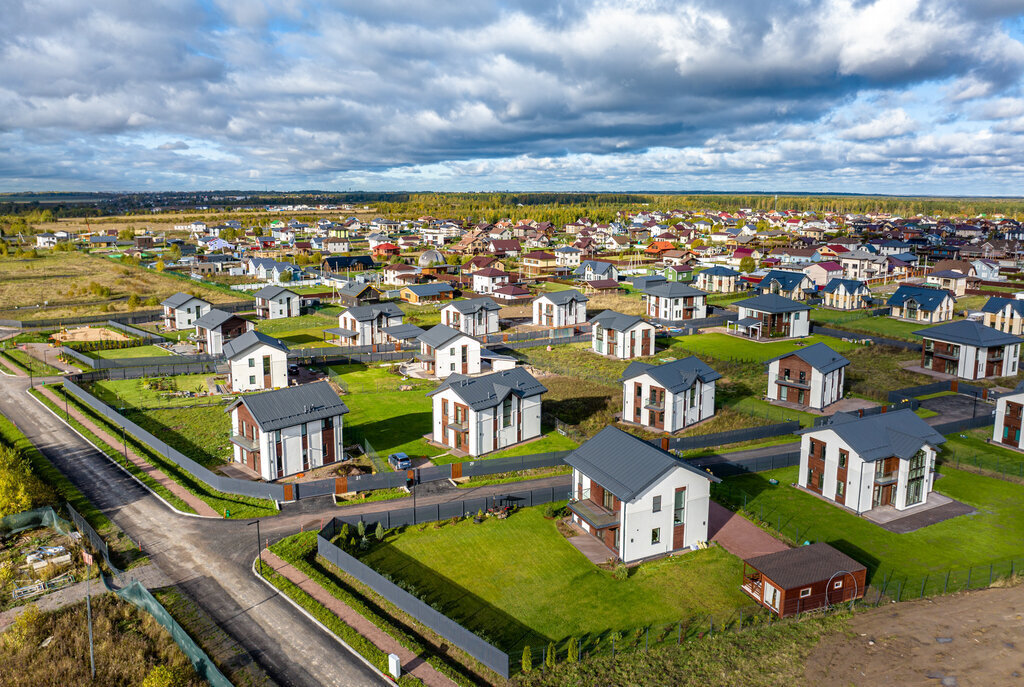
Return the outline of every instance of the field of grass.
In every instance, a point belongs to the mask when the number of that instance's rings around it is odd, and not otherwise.
[[[954,307],[954,312],[961,313],[971,310],[979,310],[989,300],[989,296],[978,295],[959,296]]]
[[[389,453],[404,452],[412,456],[435,456],[446,451],[429,445],[422,437],[432,430],[432,409],[430,400],[425,397],[422,390],[351,394],[343,398],[350,411],[345,417],[345,443],[367,440],[384,460]]]
[[[759,362],[821,342],[826,344],[834,350],[841,353],[857,349],[859,345],[832,337],[817,335],[795,340],[760,343],[721,333],[712,332],[686,336],[674,337],[658,341],[668,343],[668,349],[659,353],[661,357],[674,354],[679,357],[691,354],[698,354],[722,360]]]
[[[810,315],[811,321],[829,325],[830,324],[837,324],[848,323],[852,321],[864,319],[870,316],[869,312],[858,310],[851,311],[839,310],[835,310],[817,307],[812,307]]]
[[[884,316],[857,319],[852,321],[834,322],[831,326],[857,333],[871,334],[895,339],[911,341],[919,341],[920,337],[913,334],[912,332],[932,326],[926,323],[903,321]]]
[[[958,433],[946,435],[947,440],[940,455],[939,461],[953,466],[961,464],[1020,478],[1024,478],[1024,453],[1005,448],[988,442],[992,437],[992,427],[985,427]]]
[[[722,403],[723,407],[731,409],[738,413],[763,418],[766,424],[795,420],[799,421],[802,427],[809,427],[813,425],[814,420],[818,415],[771,404],[767,401],[749,396],[741,398],[730,398]]]
[[[154,345],[145,345],[126,348],[111,349],[92,351],[85,354],[98,359],[112,359],[162,357],[169,357],[173,355],[164,349]]]
[[[217,401],[220,397],[204,398],[175,397],[171,394],[175,391],[189,391],[204,395],[208,390],[206,379],[211,375],[195,374],[161,378],[144,378],[121,380],[103,380],[87,385],[90,392],[109,405],[119,408],[124,405],[140,408],[184,406]],[[163,388],[148,388],[157,383]]]
[[[436,307],[433,305],[418,305],[403,302],[398,304],[400,308],[405,314],[402,323],[411,324],[426,329],[441,323],[440,306]]]
[[[539,439],[504,450],[488,454],[477,458],[471,457],[459,458],[449,455],[441,456],[433,459],[434,463],[439,465],[460,462],[519,456],[555,451],[570,450],[577,448],[578,444],[570,438],[562,435],[552,429],[544,428],[545,434]]]
[[[225,412],[226,405],[195,408],[167,408],[140,410],[126,408],[124,415],[129,419],[205,467],[212,469],[232,460],[232,446],[230,442],[231,426],[230,414]]]
[[[304,348],[325,346],[323,330],[329,328],[337,327],[338,321],[336,316],[329,316],[319,312],[297,317],[266,320],[259,320],[256,324],[256,330],[279,339],[290,348]]]
[[[33,357],[24,351],[14,348],[7,348],[9,349],[0,350],[0,354],[10,361],[17,367],[28,373],[38,376],[56,376],[62,374],[61,370]]]
[[[436,381],[413,378],[404,378],[400,375],[391,373],[390,370],[395,363],[373,364],[352,363],[331,365],[327,366],[326,370],[334,381],[353,394],[372,393],[383,391],[397,391],[400,386],[414,386],[418,392],[421,388],[424,394],[438,385]]]
[[[920,359],[921,354],[894,347],[871,345],[843,353],[851,362],[846,371],[846,389],[853,394],[879,402],[887,402],[887,391],[926,383],[935,380],[923,374],[906,370],[900,366],[901,362]]]

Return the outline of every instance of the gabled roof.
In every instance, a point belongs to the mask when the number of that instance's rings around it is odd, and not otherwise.
[[[850,361],[823,343],[819,342],[807,347],[801,348],[775,357],[765,361],[766,364],[792,356],[796,356],[824,374],[828,373],[850,364]]]
[[[476,298],[467,300],[450,302],[446,307],[452,307],[460,313],[464,315],[475,314],[481,311],[497,311],[502,308],[490,298],[486,297]]]
[[[861,418],[843,413],[834,413],[829,424],[798,431],[797,434],[812,434],[831,429],[858,454],[862,460],[870,462],[891,457],[906,459],[913,457],[926,444],[936,447],[946,439],[909,408]]]
[[[472,409],[477,411],[495,406],[502,402],[511,393],[521,398],[544,393],[548,390],[523,368],[515,367],[509,370],[497,372],[478,377],[468,377],[457,373],[449,376],[435,389],[426,395],[432,396],[449,388]]]
[[[792,300],[773,293],[767,293],[755,297],[735,302],[734,305],[754,310],[775,314],[810,310],[809,306]]]
[[[361,282],[350,280],[338,289],[338,293],[343,296],[356,297],[360,296],[368,289],[376,290],[371,283]]]
[[[923,337],[954,343],[979,347],[987,347],[1008,345],[1022,342],[1024,339],[1011,334],[1005,333],[976,321],[967,319],[944,323],[924,329],[912,332]]]
[[[390,302],[384,303],[350,307],[341,314],[351,315],[356,321],[367,321],[375,319],[382,315],[388,317],[403,317],[404,313],[396,304]]]
[[[277,339],[262,333],[255,330],[251,330],[223,345],[223,351],[225,356],[230,359],[240,354],[257,345],[263,344],[285,352],[289,351],[287,346]]]
[[[608,426],[568,455],[565,462],[602,486],[624,502],[630,502],[665,475],[676,468],[682,468],[717,483],[719,479],[682,461],[644,441],[615,427]]]
[[[566,290],[546,293],[540,295],[536,300],[544,299],[555,305],[564,305],[573,302],[588,302],[589,298],[575,289]]]
[[[757,288],[762,289],[767,288],[773,281],[778,283],[783,290],[790,291],[797,289],[808,278],[806,274],[802,272],[792,272],[781,270],[769,270],[759,283]]]
[[[952,270],[943,270],[939,271],[935,271],[928,274],[927,277],[951,278],[954,279],[966,279],[967,275],[958,271]]]
[[[1024,300],[1013,298],[997,297],[993,296],[982,306],[981,311],[987,313],[997,313],[1002,311],[1005,307],[1009,306],[1014,314],[1018,317],[1024,317]]]
[[[400,324],[382,328],[382,332],[389,336],[401,341],[417,339],[426,332],[422,328],[411,324]]]
[[[823,289],[823,293],[834,293],[842,286],[848,293],[855,293],[858,289],[867,288],[865,283],[858,280],[850,279],[832,278]]]
[[[474,277],[478,276],[485,277],[509,277],[510,275],[508,272],[490,267],[486,267],[472,273]]]
[[[707,296],[706,292],[700,290],[679,282],[663,282],[644,287],[642,291],[648,295],[667,298],[675,298],[701,296]]]
[[[913,299],[918,305],[920,309],[929,312],[938,308],[948,298],[952,298],[949,292],[943,289],[913,286],[901,285],[887,301],[887,305],[892,306],[902,307],[907,300]]]
[[[461,332],[446,325],[440,324],[434,326],[418,337],[418,340],[426,344],[432,348],[438,348],[459,337],[472,338]]]
[[[837,272],[842,272],[843,270],[842,266],[837,261],[822,261],[817,263],[812,263],[803,269],[807,269],[816,266],[826,271]]]
[[[645,322],[642,317],[622,314],[611,310],[606,310],[592,318],[591,323],[615,331],[627,331],[639,323]]]
[[[299,295],[294,292],[284,287],[272,285],[269,285],[262,288],[255,293],[255,297],[261,299],[270,300],[282,295],[289,295],[294,296]]]
[[[589,260],[585,260],[574,270],[573,275],[583,275],[589,266],[594,274],[605,274],[610,272],[615,267],[610,263],[601,261]]]
[[[854,572],[865,569],[864,565],[823,542],[805,545],[747,559],[745,563],[758,571],[785,590],[803,587],[829,580],[838,572]]]
[[[218,309],[212,309],[194,321],[193,325],[203,329],[214,329],[222,325],[229,320],[238,316],[233,313],[229,313]]]
[[[624,382],[645,374],[650,376],[664,388],[673,393],[683,392],[692,387],[696,380],[705,383],[719,379],[721,375],[704,362],[694,356],[690,356],[683,359],[657,365],[640,362],[632,362],[625,370],[619,381]]]
[[[241,404],[245,406],[263,431],[272,431],[348,413],[349,409],[327,382],[324,381],[255,394],[241,396],[225,410],[229,412]]]
[[[178,292],[161,302],[161,305],[176,309],[182,306],[191,300],[195,299],[207,305],[211,304],[203,299],[184,292]]]
[[[722,266],[714,266],[698,273],[710,276],[738,277],[741,272]]]

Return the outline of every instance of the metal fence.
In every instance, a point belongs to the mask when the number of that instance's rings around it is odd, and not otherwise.
[[[664,449],[682,451],[722,445],[791,434],[800,429],[800,422],[794,420],[785,422],[709,434],[674,438],[654,439],[649,442]]]
[[[944,423],[936,424],[931,427],[942,435],[993,425],[995,420],[994,411],[986,409],[984,414],[969,418],[965,418]]]
[[[800,451],[787,450],[772,454],[746,458],[739,458],[731,459],[728,454],[719,454],[686,460],[692,466],[708,470],[717,477],[722,478],[753,472],[760,472],[800,465]]]
[[[468,461],[460,464],[463,476],[478,476],[496,474],[563,465],[565,464],[565,458],[573,451],[565,450],[527,455],[483,460]],[[447,466],[450,472],[451,466]]]
[[[514,349],[529,348],[550,345],[560,345],[585,342],[591,342],[592,338],[592,333],[585,333],[571,336],[566,336],[546,338],[541,338],[523,341],[512,341],[486,344],[486,347],[492,349],[499,349],[503,348]]]
[[[92,358],[63,345],[60,349],[61,354],[75,359],[95,369],[115,369],[135,367],[158,367],[162,365],[169,365],[211,363],[224,362],[224,357],[205,354],[172,356],[173,363],[160,362],[161,358],[146,357],[134,358],[106,359]]]
[[[94,549],[101,554],[109,570],[116,576],[120,578],[124,574],[118,567],[114,565],[110,558],[108,546],[105,541],[87,521],[74,509],[70,503],[66,503],[66,508],[75,526],[82,535],[87,538]]]
[[[919,351],[921,347],[920,342],[911,342],[870,334],[845,330],[837,329],[816,324],[812,324],[811,329],[811,334],[818,334],[830,336],[842,339],[866,339],[880,345],[884,345],[902,348],[906,350]]]
[[[161,319],[163,315],[163,309],[149,309],[120,314],[102,314],[91,316],[22,320],[0,320],[0,326],[21,328],[50,328],[82,324],[107,323],[111,320],[128,324],[133,324]],[[228,312],[236,312],[252,309],[255,301],[249,300],[247,301],[230,302],[214,304],[216,308]]]
[[[222,363],[206,362],[208,363],[172,363],[152,364],[138,367],[110,368],[83,372],[72,375],[74,382],[87,382],[111,379],[134,379],[153,376],[168,376],[194,374],[222,374],[227,372],[226,365]]]
[[[152,332],[134,327],[111,319],[106,322],[107,326],[120,330],[131,336],[139,338],[146,341],[164,341],[164,338]]]
[[[884,405],[858,409],[847,411],[837,411],[834,415],[845,415],[857,417],[866,417],[878,414],[886,413],[904,409],[917,410],[921,404],[917,399],[911,398],[906,398]],[[826,426],[832,423],[833,415],[823,416],[815,417],[813,421],[813,427],[819,427]],[[890,401],[893,397],[890,393]]]

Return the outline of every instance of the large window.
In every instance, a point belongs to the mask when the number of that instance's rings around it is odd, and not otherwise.
[[[511,396],[502,401],[502,426],[506,428],[512,426],[512,399]]]
[[[839,454],[839,461],[838,466],[841,470],[847,468],[848,454],[847,450],[840,449]]]
[[[685,490],[679,490],[675,492],[674,499],[674,506],[673,525],[682,525],[685,521]]]
[[[263,360],[263,375],[268,377],[271,373],[270,366],[270,356],[264,356],[262,360]]]

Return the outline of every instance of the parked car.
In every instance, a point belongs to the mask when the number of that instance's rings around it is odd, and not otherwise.
[[[389,464],[396,470],[409,470],[412,466],[411,460],[407,454],[403,452],[390,454],[388,457]]]
[[[296,365],[289,365],[288,368],[288,373],[292,375],[297,375],[299,372],[299,367]]]

